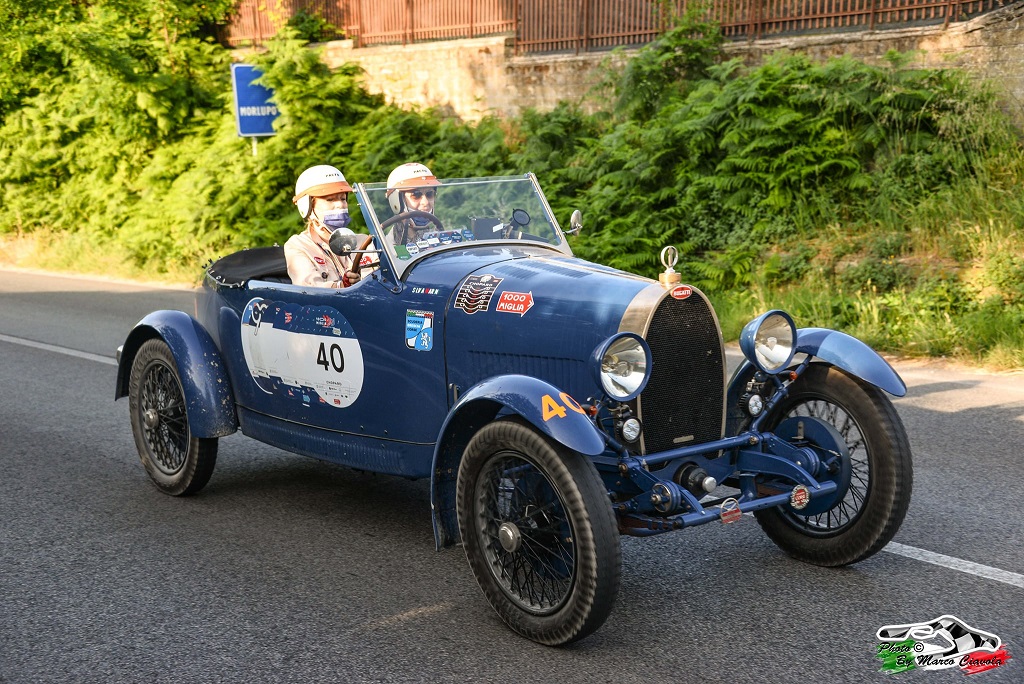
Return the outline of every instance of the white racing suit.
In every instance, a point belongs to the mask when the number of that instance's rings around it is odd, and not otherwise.
[[[284,247],[288,273],[293,284],[337,288],[346,287],[350,284],[344,274],[352,269],[352,257],[335,255],[325,244],[312,238],[309,229],[289,238]]]

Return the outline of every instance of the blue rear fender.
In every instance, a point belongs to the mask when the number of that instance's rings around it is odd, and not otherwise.
[[[238,425],[231,385],[221,356],[209,333],[193,318],[184,312],[173,310],[160,310],[147,315],[131,331],[120,351],[115,394],[115,400],[128,395],[131,369],[139,348],[149,339],[162,339],[169,347],[177,365],[186,401],[186,411],[192,436],[199,438],[212,438],[226,436],[236,431]]]
[[[533,377],[521,375],[504,375],[490,378],[474,386],[462,396],[449,413],[441,430],[434,453],[431,480],[431,505],[437,549],[459,542],[459,533],[456,506],[456,490],[458,471],[463,453],[476,432],[503,412],[518,414],[546,436],[572,450],[588,456],[595,456],[605,452],[606,440],[571,396],[549,383]]]
[[[842,332],[820,328],[797,329],[796,352],[809,355],[836,367],[897,397],[906,395],[906,385],[895,370],[877,352],[860,340]],[[729,385],[727,397],[728,435],[736,434],[739,425],[749,417],[744,412],[735,408],[745,390],[747,383],[758,369],[748,360],[744,359],[733,375]]]

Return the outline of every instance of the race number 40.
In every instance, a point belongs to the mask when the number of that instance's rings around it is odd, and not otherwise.
[[[580,406],[578,402],[565,392],[559,394],[562,404],[557,401],[549,394],[544,395],[541,401],[542,417],[545,422],[555,417],[561,418],[565,418],[567,414],[566,408],[575,412],[586,415],[586,411]]]
[[[332,344],[328,347],[325,343],[320,343],[317,355],[317,364],[322,366],[326,372],[332,368],[334,371],[340,373],[344,371],[345,365],[343,351],[339,344]]]

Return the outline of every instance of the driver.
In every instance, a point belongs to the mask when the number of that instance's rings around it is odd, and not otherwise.
[[[409,211],[421,211],[433,214],[437,188],[441,184],[428,167],[419,163],[407,163],[396,167],[388,176],[386,193],[391,209],[396,215]],[[437,230],[429,219],[419,216],[409,218],[395,225],[391,233],[393,242],[398,245],[418,241],[426,231]]]
[[[351,286],[360,280],[359,269],[353,269],[352,257],[334,255],[329,246],[330,237],[336,231],[353,234],[349,228],[348,195],[352,190],[341,171],[331,165],[317,165],[304,170],[297,179],[293,202],[306,223],[306,230],[288,239],[284,247],[288,273],[293,284],[338,288]]]

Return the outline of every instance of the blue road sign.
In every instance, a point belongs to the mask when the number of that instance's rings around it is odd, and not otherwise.
[[[273,90],[254,83],[263,73],[256,67],[249,64],[231,64],[231,71],[235,105],[235,115],[238,134],[243,137],[274,136],[273,122],[279,114],[276,104],[272,103]]]

